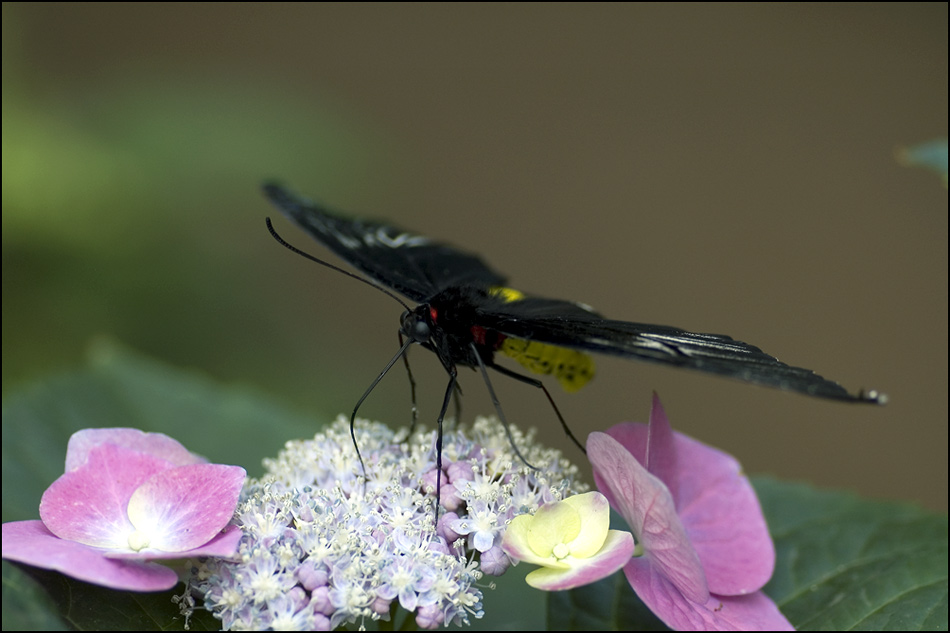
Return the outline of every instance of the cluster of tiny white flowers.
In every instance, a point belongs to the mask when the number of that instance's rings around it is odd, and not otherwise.
[[[531,469],[515,454],[503,428],[493,419],[479,418],[468,431],[447,431],[443,438],[440,521],[435,525],[436,467],[436,432],[419,432],[409,439],[381,424],[357,420],[357,439],[366,469],[365,478],[352,442],[348,420],[341,418],[312,440],[288,442],[278,458],[264,461],[267,475],[247,481],[234,521],[244,532],[237,563],[213,558],[194,566],[188,590],[221,620],[225,630],[331,630],[343,624],[388,618],[397,604],[414,615],[419,628],[432,628],[451,623],[462,625],[482,616],[482,592],[475,584],[484,574],[501,575],[511,563],[499,546],[508,521],[517,515],[536,511],[541,505],[587,490],[577,479],[577,468],[563,459],[558,451],[539,446],[512,427],[512,437]]]

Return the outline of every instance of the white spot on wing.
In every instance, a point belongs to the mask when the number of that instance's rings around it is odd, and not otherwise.
[[[376,242],[392,248],[414,247],[426,244],[429,240],[424,237],[407,233],[402,233],[393,237],[386,233],[386,227],[381,227],[373,234],[367,233],[365,237],[367,244],[371,245]]]
[[[333,235],[342,245],[351,250],[355,250],[362,246],[361,241],[336,230],[331,230]]]

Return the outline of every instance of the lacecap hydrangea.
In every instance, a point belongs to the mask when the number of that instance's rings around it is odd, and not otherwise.
[[[516,455],[502,426],[494,419],[478,418],[469,430],[447,431],[443,437],[440,520],[435,525],[436,469],[436,432],[395,432],[381,424],[357,420],[356,436],[365,465],[365,478],[351,438],[348,420],[341,418],[311,440],[288,442],[278,458],[265,460],[266,475],[247,481],[234,520],[244,533],[240,546],[240,563],[211,558],[193,568],[185,604],[202,604],[219,618],[226,630],[328,630],[343,625],[393,617],[399,607],[414,615],[418,627],[432,628],[451,623],[461,625],[483,616],[481,576],[503,574],[511,562],[500,546],[508,520],[587,489],[577,478],[577,468],[563,459],[558,451],[537,446],[532,437],[512,428],[512,438],[531,468]]]

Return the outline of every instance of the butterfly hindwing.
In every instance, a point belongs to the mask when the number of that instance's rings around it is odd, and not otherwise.
[[[482,326],[507,336],[561,347],[674,365],[732,377],[745,381],[828,398],[856,401],[864,400],[864,394],[852,395],[842,386],[807,369],[790,366],[767,354],[757,347],[724,335],[695,333],[669,326],[645,324],[606,319],[573,302],[527,297],[479,313],[479,321]]]

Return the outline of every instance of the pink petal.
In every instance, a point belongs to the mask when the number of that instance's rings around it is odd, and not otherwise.
[[[85,463],[81,466],[64,474],[45,491],[41,499],[39,510],[41,518],[48,529],[61,538],[97,547],[127,548],[128,536],[133,528],[127,516],[127,505],[134,491],[153,474],[170,468],[171,464],[165,460],[112,444],[107,444],[92,448]]]
[[[690,465],[679,473],[679,516],[702,562],[710,592],[720,595],[740,595],[752,593],[762,588],[772,575],[775,562],[774,546],[754,490],[749,481],[742,473],[741,466],[732,456],[677,433],[677,454],[681,464]]]
[[[606,433],[619,442],[640,464],[647,464],[647,455],[649,435],[649,425],[637,422],[626,422],[617,424],[606,431]]]
[[[740,595],[758,591],[772,575],[775,559],[774,547],[755,493],[737,461],[732,456],[679,433],[672,433],[675,458],[670,460],[668,439],[661,440],[665,448],[659,448],[660,439],[668,434],[669,425],[658,399],[655,395],[650,427],[639,423],[625,423],[614,426],[606,432],[634,455],[649,453],[650,472],[658,476],[671,490],[681,522],[702,563],[710,592],[722,595]]]
[[[671,494],[661,481],[646,471],[627,449],[609,435],[595,432],[589,435],[587,449],[597,487],[610,500],[610,505],[625,518],[633,531],[638,545],[645,553],[641,560],[670,581],[685,595],[695,602],[704,603],[709,596],[700,559],[691,544],[676,512]]]
[[[237,525],[227,525],[224,530],[216,535],[209,541],[201,546],[194,549],[178,552],[164,552],[152,550],[146,550],[142,552],[125,552],[107,551],[103,554],[109,559],[152,560],[168,560],[201,557],[214,557],[232,559],[236,557],[238,549],[243,533]]]
[[[159,564],[136,561],[114,560],[103,557],[102,551],[71,541],[65,541],[55,536],[39,520],[4,523],[2,527],[2,558],[46,569],[54,570],[80,580],[115,589],[133,591],[162,591],[174,587],[178,581],[177,574],[172,570]]]
[[[161,433],[148,433],[132,428],[101,428],[99,429],[84,429],[73,434],[68,442],[66,461],[66,472],[77,468],[85,463],[92,448],[102,444],[111,443],[167,460],[176,466],[194,463],[204,463],[205,459],[191,453],[175,440]]]
[[[148,536],[148,548],[169,552],[182,552],[196,548],[206,543],[225,527],[232,518],[246,474],[242,467],[214,464],[193,464],[163,471],[154,475],[133,493],[128,505],[128,516],[137,531]]]
[[[675,630],[795,630],[780,612],[772,600],[759,591],[749,595],[727,597],[713,594],[703,603],[696,603],[685,598],[658,570],[641,559],[634,559],[623,570],[638,595],[652,612],[658,616],[665,624]]]
[[[657,477],[669,488],[674,501],[679,509],[678,482],[677,476],[678,470],[678,459],[675,447],[675,435],[671,427],[664,409],[656,392],[654,392],[649,425],[647,444],[647,455],[646,460],[643,464],[651,474]]]
[[[214,536],[211,540],[199,547],[182,553],[189,557],[215,557],[232,559],[236,557],[239,545],[243,535],[242,530],[236,525],[226,525],[223,531]]]
[[[542,590],[553,591],[566,590],[595,582],[612,574],[623,567],[630,559],[634,550],[633,536],[629,532],[610,530],[603,546],[597,554],[588,558],[572,558],[568,569],[560,569],[543,567],[528,574],[525,580],[529,585]]]

